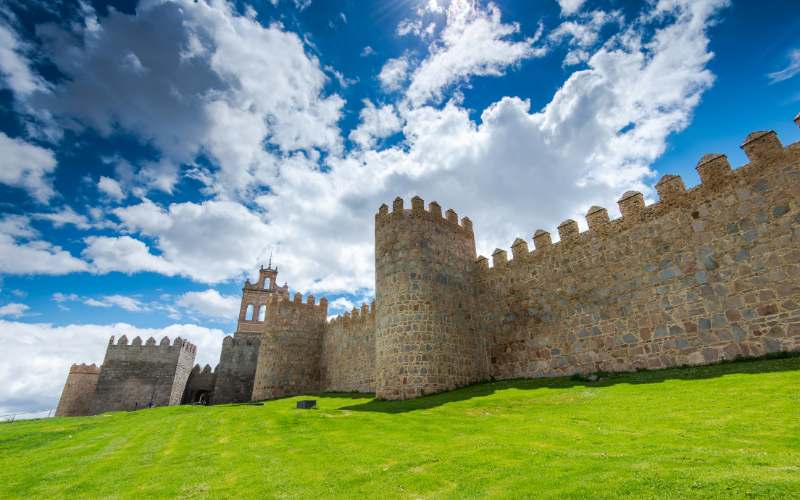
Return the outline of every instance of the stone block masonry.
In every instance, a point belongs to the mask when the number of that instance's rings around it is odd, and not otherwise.
[[[185,386],[181,404],[188,404],[200,402],[201,395],[208,394],[211,399],[215,390],[218,369],[214,372],[208,364],[202,370],[198,363],[191,371]]]
[[[94,415],[110,411],[129,411],[147,406],[150,401],[156,376],[158,376],[153,401],[155,406],[179,405],[196,355],[196,347],[178,337],[171,346],[168,337],[164,337],[159,344],[151,337],[144,345],[138,336],[129,344],[124,334],[115,345],[112,335],[100,372],[89,414]]]
[[[464,218],[459,226],[457,214],[451,209],[442,218],[441,207],[434,201],[426,212],[422,198],[414,197],[411,210],[404,209],[402,199],[396,198],[391,214],[384,204],[376,215],[375,238],[376,297],[376,395],[388,399],[401,399],[456,388],[487,377],[485,338],[479,328],[476,314],[479,310],[475,270],[475,246],[471,220]]]
[[[302,297],[298,292],[291,301],[287,292],[273,296],[267,303],[264,323],[252,396],[253,400],[273,399],[283,397],[320,392],[321,385],[319,368],[323,333],[326,325],[327,309],[327,300],[323,298],[319,305],[315,305],[315,297],[309,296],[306,303],[302,303]]]
[[[260,335],[246,335],[238,332],[232,336],[227,336],[223,339],[219,365],[216,371],[216,382],[210,404],[244,403],[250,401],[252,395],[261,341]]]
[[[535,251],[515,251],[514,260],[496,259],[490,269],[487,260],[479,257],[477,270],[481,308],[480,315],[489,343],[490,372],[496,379],[569,375],[576,372],[617,371],[709,363],[742,355],[755,355],[800,347],[800,142],[783,148],[774,132],[755,132],[742,145],[751,162],[732,171],[725,155],[711,154],[702,157],[697,167],[702,183],[687,191],[678,176],[666,176],[656,186],[662,200],[646,207],[639,192],[627,192],[620,201],[621,219],[599,223],[591,217],[601,209],[594,207],[587,216],[590,228],[586,233],[561,234],[561,242],[552,245],[538,230]]]
[[[360,310],[356,308],[333,320],[328,324],[324,335],[320,365],[320,375],[324,391],[374,393],[375,389],[375,303],[373,300],[372,309],[364,303]]]
[[[88,366],[84,364],[79,365],[75,364],[71,367],[54,416],[58,417],[67,416],[85,416],[89,415],[90,408],[101,369],[94,364]]]
[[[701,184],[687,190],[681,177],[667,174],[655,186],[660,201],[647,206],[643,194],[628,190],[618,201],[621,217],[611,221],[606,208],[593,206],[585,216],[590,230],[581,233],[576,221],[568,219],[558,226],[558,243],[544,229],[535,230],[533,251],[521,237],[511,243],[511,255],[498,247],[489,258],[477,256],[472,223],[432,201],[426,210],[422,198],[414,197],[408,210],[401,198],[381,207],[375,217],[375,300],[327,323],[327,299],[289,297],[288,286],[276,287],[277,269],[260,269],[258,283],[245,282],[236,333],[225,338],[217,371],[197,370],[187,388],[195,347],[178,339],[172,347],[166,337],[158,347],[154,341],[110,344],[99,374],[90,373],[90,367],[72,367],[58,412],[71,415],[133,409],[148,404],[155,375],[160,374],[155,401],[157,405],[178,404],[186,389],[187,402],[203,391],[213,392],[212,404],[237,403],[330,391],[373,392],[384,399],[404,399],[452,389],[485,379],[568,376],[577,372],[618,371],[711,363],[724,359],[800,348],[800,142],[784,147],[773,131],[752,132],[741,146],[751,161],[733,170],[724,154],[706,154],[696,164]],[[87,411],[84,396],[89,392],[96,376],[93,400]]]

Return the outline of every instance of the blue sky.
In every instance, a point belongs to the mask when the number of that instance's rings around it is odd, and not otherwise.
[[[72,362],[101,362],[109,335],[184,337],[198,345],[198,363],[216,365],[222,336],[234,331],[242,283],[272,256],[291,291],[329,298],[331,315],[373,298],[373,220],[380,204],[417,195],[473,220],[479,254],[488,255],[541,228],[555,234],[559,222],[571,217],[586,229],[584,215],[591,205],[605,206],[617,217],[616,199],[629,188],[642,191],[649,202],[658,201],[653,186],[665,174],[681,174],[688,188],[700,182],[693,167],[704,153],[725,153],[735,167],[748,161],[738,147],[751,130],[775,130],[785,145],[800,140],[800,131],[792,120],[800,109],[800,3],[787,1],[683,0],[399,1],[273,0],[228,2],[217,0],[79,2],[0,0],[0,381],[0,412],[54,406]]]

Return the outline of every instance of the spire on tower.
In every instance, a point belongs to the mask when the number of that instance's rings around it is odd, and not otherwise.
[[[271,263],[272,255],[272,251],[271,251],[268,267],[268,269],[271,269]]]

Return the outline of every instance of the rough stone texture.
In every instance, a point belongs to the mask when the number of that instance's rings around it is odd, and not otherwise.
[[[354,308],[352,312],[329,322],[323,337],[322,354],[320,364],[322,391],[375,393],[375,301],[373,301],[372,312],[366,304],[362,305],[361,310]]]
[[[206,393],[210,394],[209,401],[213,398],[217,377],[217,373],[213,372],[209,364],[202,369],[198,363],[192,370],[187,381],[181,404],[187,404],[199,402],[201,396]]]
[[[227,336],[223,339],[220,360],[216,370],[216,382],[210,402],[212,404],[245,403],[251,400],[258,359],[259,350],[261,342],[260,335],[249,335],[236,332],[233,336]]]
[[[403,199],[393,200],[393,211],[383,204],[375,216],[376,299],[371,309],[365,305],[327,324],[327,299],[289,299],[287,287],[274,287],[277,269],[261,269],[259,284],[245,283],[238,327],[233,337],[225,337],[214,384],[209,378],[203,387],[214,387],[213,403],[268,399],[325,391],[376,391],[376,396],[388,399],[412,398],[493,377],[500,379],[705,364],[741,356],[800,349],[800,141],[784,148],[774,131],[751,133],[742,146],[751,162],[732,171],[725,154],[707,154],[697,163],[701,184],[688,190],[679,176],[666,176],[655,186],[662,199],[646,207],[641,192],[627,191],[618,202],[622,217],[611,222],[605,209],[593,206],[587,214],[589,231],[581,233],[573,220],[559,226],[560,242],[552,244],[550,233],[538,229],[534,235],[534,251],[519,237],[512,244],[512,260],[505,249],[495,249],[491,268],[485,256],[476,259],[473,229],[468,217],[458,223],[458,215],[432,202],[426,212],[422,198],[413,197],[411,210],[404,209]],[[194,345],[114,345],[112,337],[89,413],[147,405],[154,375],[160,373],[156,404],[178,404],[194,358]],[[65,404],[87,389],[73,389],[71,372],[62,399]],[[246,305],[253,304],[255,320],[246,320]],[[265,321],[256,321],[259,305],[265,305]]]
[[[708,155],[697,165],[704,182],[683,193],[677,192],[678,178],[669,178],[668,199],[644,208],[636,194],[628,193],[619,201],[624,217],[610,222],[606,235],[591,230],[568,240],[541,248],[489,269],[480,258],[476,263],[481,296],[481,318],[487,328],[491,374],[498,379],[507,378],[569,375],[578,371],[587,373],[600,369],[608,371],[709,363],[739,355],[755,355],[800,347],[800,205],[800,142],[783,149],[774,133],[754,134],[743,147],[754,161],[732,171],[724,155]]]
[[[194,361],[196,351],[196,346],[178,337],[171,346],[168,337],[164,337],[158,346],[152,336],[144,346],[138,336],[128,345],[127,338],[123,335],[115,346],[112,335],[99,376],[89,415],[95,415],[110,411],[129,411],[147,406],[150,400],[156,375],[159,376],[153,401],[155,406],[179,405]]]
[[[58,417],[67,416],[88,416],[100,372],[100,368],[93,364],[88,366],[84,364],[79,365],[73,364],[70,370],[54,416]]]
[[[271,399],[320,392],[320,372],[319,367],[323,332],[326,325],[327,309],[327,300],[323,299],[315,306],[313,296],[309,297],[309,303],[302,303],[300,294],[295,294],[294,300],[289,300],[288,294],[276,294],[267,304],[253,391],[251,400]]]
[[[403,199],[394,200],[392,214],[382,208],[376,216],[375,239],[376,279],[376,395],[388,399],[399,399],[456,388],[485,377],[486,371],[485,347],[474,314],[477,310],[475,279],[475,246],[471,222],[465,217],[459,227],[456,212],[448,209],[445,219],[439,216],[438,204],[432,203],[429,211],[425,211],[421,200],[410,210],[403,210]]]

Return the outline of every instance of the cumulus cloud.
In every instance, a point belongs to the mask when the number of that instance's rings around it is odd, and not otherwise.
[[[46,205],[55,194],[49,175],[55,171],[57,163],[53,151],[29,143],[17,138],[10,138],[5,133],[0,132],[0,173],[0,182],[10,186],[23,189],[39,202]]]
[[[384,90],[390,91],[400,89],[402,84],[408,79],[409,62],[408,57],[404,56],[399,58],[390,59],[384,64],[378,77]]]
[[[217,169],[206,171],[210,192],[241,193],[268,184],[276,174],[281,155],[300,150],[337,152],[342,148],[338,125],[344,100],[336,94],[325,96],[322,89],[329,80],[316,58],[306,53],[302,39],[276,23],[264,28],[251,16],[238,15],[231,4],[220,0],[201,2],[182,0],[171,2],[140,2],[135,16],[112,10],[101,20],[87,4],[83,10],[83,25],[75,24],[68,30],[52,24],[39,27],[49,59],[67,78],[51,92],[33,90],[23,99],[27,106],[46,110],[49,124],[81,131],[90,127],[106,137],[126,131],[157,149],[162,159],[132,165],[131,181],[146,190],[155,189],[170,193],[179,177],[179,165],[192,163],[199,153],[209,155]],[[121,194],[110,181],[101,179],[100,189],[118,200]],[[265,142],[278,150],[264,150]]]
[[[11,275],[24,275],[35,274],[60,275],[89,270],[87,263],[74,257],[60,247],[38,239],[39,233],[29,226],[29,217],[7,215],[0,222],[0,273]]]
[[[98,325],[87,324],[58,327],[45,323],[34,324],[0,320],[0,380],[5,381],[0,387],[0,413],[6,413],[56,407],[72,363],[102,364],[109,338],[113,335],[118,339],[125,334],[130,341],[138,335],[144,342],[152,335],[158,342],[164,335],[173,340],[179,336],[198,346],[195,363],[214,366],[218,365],[224,331],[190,325],[173,325],[162,329],[139,328],[126,324]]]
[[[361,124],[349,134],[349,139],[363,148],[368,148],[374,146],[378,139],[388,137],[399,131],[403,123],[394,108],[392,104],[385,105],[378,108],[368,100],[364,101],[365,106],[360,113]]]
[[[562,15],[568,15],[576,13],[582,6],[586,0],[557,0],[561,8]]]
[[[175,304],[188,309],[195,313],[200,315],[224,318],[230,320],[238,317],[241,297],[232,295],[222,295],[217,290],[211,289],[200,292],[188,292],[183,294],[175,300]]]
[[[0,307],[0,317],[10,316],[15,319],[25,315],[25,311],[29,310],[29,306],[19,303],[10,303]]]
[[[105,176],[101,176],[97,184],[98,189],[102,192],[114,199],[118,202],[124,201],[125,196],[119,183],[115,180]]]
[[[447,11],[447,26],[429,48],[430,54],[413,73],[406,95],[410,102],[416,107],[430,100],[442,100],[443,90],[453,84],[464,81],[473,76],[499,76],[504,74],[505,68],[527,58],[541,56],[546,53],[546,48],[533,48],[541,33],[517,43],[508,39],[519,31],[519,24],[502,24],[500,9],[492,3],[485,9],[474,3],[467,0],[453,0]]]
[[[455,1],[447,11],[447,24],[406,82],[411,63],[404,55],[385,64],[381,82],[402,90],[396,104],[364,104],[359,125],[348,137],[361,148],[348,153],[328,155],[321,170],[320,159],[309,147],[337,151],[341,140],[332,118],[338,113],[337,96],[324,97],[320,92],[326,77],[295,35],[284,33],[279,26],[262,27],[216,3],[143,4],[137,17],[114,13],[100,21],[91,33],[137,55],[151,80],[169,77],[182,99],[171,103],[178,118],[130,114],[130,129],[138,128],[167,154],[172,145],[203,144],[221,162],[216,170],[198,166],[189,174],[204,183],[215,200],[159,205],[147,200],[111,211],[120,220],[122,235],[88,237],[83,255],[94,272],[154,272],[169,276],[179,275],[208,284],[251,275],[273,250],[282,270],[280,280],[305,293],[370,292],[373,285],[372,224],[377,207],[399,195],[409,198],[415,194],[453,208],[473,219],[482,253],[540,227],[552,231],[567,216],[580,221],[588,206],[602,203],[614,214],[618,194],[632,188],[653,194],[645,184],[654,174],[648,165],[664,151],[666,136],[685,127],[702,93],[714,80],[705,66],[711,56],[704,28],[725,0],[699,2],[662,1],[646,8],[644,14],[630,23],[620,22],[620,33],[601,41],[596,27],[614,14],[578,15],[551,41],[585,47],[587,70],[571,74],[544,110],[532,110],[526,100],[506,96],[483,111],[478,125],[456,99],[439,105],[446,89],[479,75],[498,75],[525,58],[536,57],[544,49],[535,47],[536,37],[515,42],[518,25],[502,23],[499,8]],[[174,41],[161,45],[181,49],[172,68],[161,68],[149,45],[133,45],[135,30],[154,22],[159,29],[172,21]],[[295,123],[319,121],[304,132],[287,132],[285,139],[271,132],[280,121],[252,111],[247,103],[258,109],[294,108],[282,116]],[[281,48],[300,62],[297,69],[270,54],[247,55],[265,48]],[[378,152],[369,148],[396,131],[403,131],[403,143]],[[249,61],[268,61],[279,77],[244,68]],[[122,88],[129,101],[149,102],[139,89]],[[89,69],[111,56],[87,52]],[[118,162],[116,179],[125,193],[125,168]],[[282,97],[271,96],[268,84],[277,78]],[[104,116],[97,104],[82,119]],[[297,76],[301,91],[281,87]],[[247,195],[246,206],[224,193]],[[269,185],[268,192],[248,191],[252,185]],[[75,93],[80,78],[62,92]],[[308,133],[321,123],[325,133]],[[180,73],[181,64],[191,66],[189,74]],[[142,166],[129,166],[135,178]],[[249,47],[242,55],[234,52],[242,45]],[[117,59],[107,72],[119,71]],[[186,132],[178,119],[191,122]],[[238,82],[235,90],[226,85],[229,80]],[[406,108],[404,98],[416,104]]]

